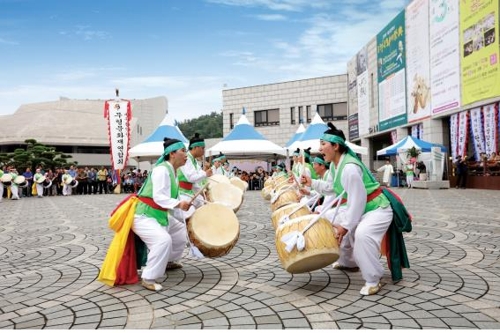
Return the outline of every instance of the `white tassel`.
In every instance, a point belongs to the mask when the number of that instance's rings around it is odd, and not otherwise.
[[[190,243],[190,249],[189,253],[191,257],[193,257],[197,259],[201,259],[205,258],[204,256],[198,248],[192,243]]]

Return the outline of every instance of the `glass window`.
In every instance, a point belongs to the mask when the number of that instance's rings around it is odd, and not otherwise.
[[[268,126],[279,125],[279,109],[274,109],[270,110],[265,110],[255,111],[254,113],[255,123],[255,127],[264,126]]]
[[[306,107],[306,121],[307,123],[311,123],[311,106],[309,105],[307,106]]]
[[[304,123],[303,112],[303,107],[301,106],[298,107],[298,112],[299,122],[300,122]]]
[[[233,113],[230,113],[229,116],[230,120],[229,118],[230,124],[230,129],[233,129],[234,128],[233,117]]]
[[[290,121],[292,125],[296,123],[295,118],[295,107],[291,107],[290,110]]]

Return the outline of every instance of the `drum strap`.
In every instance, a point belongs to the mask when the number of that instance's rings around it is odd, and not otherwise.
[[[168,211],[168,209],[162,207],[155,203],[153,199],[152,198],[144,197],[139,197],[141,196],[137,197],[140,201],[153,208],[156,209],[163,211]]]
[[[179,181],[179,187],[186,190],[192,190],[193,186],[193,183],[186,182],[182,181]]]
[[[369,202],[373,200],[381,194],[383,193],[381,188],[380,187],[371,193],[367,195],[367,202]],[[341,202],[341,204],[343,204],[347,203],[347,199],[343,198]]]

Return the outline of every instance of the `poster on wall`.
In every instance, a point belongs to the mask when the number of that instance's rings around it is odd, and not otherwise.
[[[379,130],[389,129],[407,123],[406,102],[406,75],[405,70],[406,62],[405,39],[405,11],[401,11],[377,36],[377,64],[379,91]]]
[[[347,64],[347,68],[348,90],[348,106],[349,114],[354,114],[358,112],[357,89],[357,69],[356,65],[357,61],[357,57],[355,55]]]
[[[355,114],[349,115],[348,120],[348,127],[349,137],[349,141],[353,141],[359,138],[358,116],[358,114],[357,113]]]
[[[363,136],[364,135],[369,134],[370,114],[369,103],[369,93],[368,72],[367,68],[368,64],[368,56],[367,45],[360,50],[356,56],[357,62],[357,85],[358,107],[359,129],[359,135]]]
[[[459,3],[455,0],[432,0],[430,3],[430,59],[431,91],[431,102],[432,114],[435,114],[460,107],[460,62],[459,39]]]
[[[407,108],[408,122],[415,122],[430,117],[431,113],[430,77],[429,30],[429,0],[415,0],[406,7],[405,17],[406,27],[406,66],[407,88]]]
[[[466,105],[471,103],[500,95],[499,43],[498,38],[498,17],[499,1],[485,0],[476,0],[474,1],[460,1],[460,37],[462,92],[462,104]]]

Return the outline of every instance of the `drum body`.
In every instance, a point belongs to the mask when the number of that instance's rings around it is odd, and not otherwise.
[[[272,196],[271,201],[271,209],[273,212],[282,207],[288,204],[293,203],[298,203],[299,201],[299,196],[297,191],[292,187],[288,187],[290,188],[280,190],[270,195]]]
[[[290,203],[292,204],[287,204],[278,209],[272,213],[271,219],[273,226],[275,230],[280,226],[280,221],[288,216],[288,220],[298,217],[311,214],[311,212],[308,207],[299,203]]]
[[[271,198],[271,194],[273,190],[273,188],[271,184],[267,185],[266,185],[262,188],[261,193],[262,198],[266,200],[270,200]]]
[[[50,188],[52,185],[52,181],[49,179],[45,179],[43,183],[42,184],[44,188]]]
[[[230,252],[235,245],[239,237],[240,229],[239,222],[233,210],[221,204],[215,203],[209,203],[196,210],[190,219],[187,225],[188,236],[190,240],[200,251],[205,257],[219,257],[225,255]]]
[[[221,204],[226,206],[233,210],[236,213],[239,209],[243,201],[243,191],[237,187],[229,183],[219,183],[211,186],[209,191],[207,193],[208,201]]]
[[[323,268],[337,261],[339,254],[339,247],[335,235],[334,227],[325,219],[321,218],[311,227],[304,233],[305,243],[305,247],[301,252],[295,247],[290,253],[285,250],[285,244],[281,240],[282,236],[294,231],[301,232],[310,223],[312,219],[319,215],[311,214],[295,218],[278,227],[276,234],[276,247],[278,255],[284,269],[288,272],[294,274],[308,272]]]

